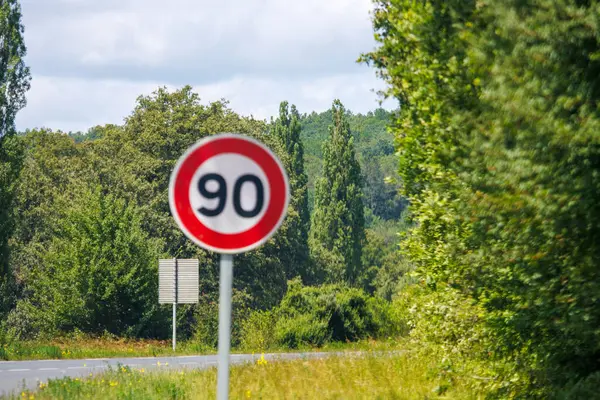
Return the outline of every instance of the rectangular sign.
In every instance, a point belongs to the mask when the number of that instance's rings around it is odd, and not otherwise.
[[[175,259],[159,259],[159,304],[169,304],[175,302]]]
[[[199,299],[199,261],[196,259],[159,259],[159,304],[173,304],[176,300],[178,304],[193,303],[197,303]],[[177,276],[174,274],[177,270]]]
[[[177,286],[178,291],[177,298],[177,304],[192,303],[198,303],[199,299],[199,263],[198,259],[177,259],[177,273],[178,271]]]

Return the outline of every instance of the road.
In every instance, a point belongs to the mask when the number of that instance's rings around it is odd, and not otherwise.
[[[178,369],[185,368],[206,369],[217,366],[217,355],[207,355],[203,356],[150,357],[84,359],[72,360],[43,360],[21,361],[0,361],[0,396],[7,395],[14,391],[20,391],[24,388],[33,389],[37,388],[40,383],[53,379],[67,377],[87,377],[91,374],[97,374],[103,372],[109,367],[127,366],[138,369],[143,368],[148,371],[159,369]],[[324,352],[308,352],[306,353],[269,353],[264,355],[266,360],[309,358],[321,358],[331,355],[344,353]],[[231,365],[249,362],[254,362],[260,358],[260,354],[231,354],[230,359]]]

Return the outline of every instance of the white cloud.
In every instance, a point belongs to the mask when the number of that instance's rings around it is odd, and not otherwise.
[[[18,129],[43,127],[66,131],[84,131],[95,125],[101,125],[109,123],[121,124],[123,120],[134,108],[136,99],[139,95],[150,93],[158,87],[160,83],[144,83],[114,80],[88,80],[80,78],[61,78],[41,76],[34,76],[32,80],[32,86],[27,96],[27,105],[17,116],[16,124]]]
[[[160,79],[167,82],[197,84],[216,79],[227,79],[240,74],[268,72],[282,76],[302,76],[357,71],[355,61],[361,52],[370,50],[373,43],[369,14],[372,0],[302,0],[226,0],[219,2],[207,0],[173,0],[169,3],[162,0],[123,0],[66,2],[57,0],[23,0],[25,36],[29,51],[28,59],[35,74],[149,80]]]
[[[361,52],[370,51],[374,44],[370,16],[371,0],[224,0],[220,2],[205,0],[43,0],[21,0],[28,53],[26,60],[33,73],[32,87],[28,95],[28,105],[17,117],[17,129],[45,126],[65,130],[84,130],[96,124],[119,123],[132,111],[137,96],[148,93],[160,86],[180,87],[186,84],[194,86],[205,101],[228,98],[236,111],[266,119],[277,112],[280,100],[287,100],[297,105],[301,112],[328,109],[334,98],[340,98],[351,111],[363,112],[377,107],[376,97],[370,90],[382,86],[370,68],[355,63]]]
[[[86,130],[93,125],[110,123],[121,124],[126,116],[133,111],[137,97],[141,95],[148,95],[160,86],[167,86],[171,91],[178,87],[157,82],[136,82],[112,80],[88,80],[80,78],[63,78],[35,76],[28,97],[28,106],[17,115],[17,126],[21,129],[39,127],[46,127],[68,131]],[[376,94],[372,92],[372,88],[380,88],[381,84],[369,69],[360,73],[339,75],[328,78],[296,80],[258,78],[240,76],[229,80],[207,84],[194,86],[194,91],[198,93],[203,104],[225,98],[230,102],[230,107],[242,115],[252,115],[256,118],[267,119],[277,114],[280,102],[286,100],[296,105],[301,113],[316,111],[323,111],[329,108],[334,98],[339,98],[347,108],[355,112],[366,112],[379,106]],[[394,106],[393,102],[387,102],[384,106],[389,109]]]

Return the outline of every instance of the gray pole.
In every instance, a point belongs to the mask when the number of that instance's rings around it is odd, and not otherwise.
[[[222,254],[220,260],[220,289],[219,312],[219,330],[218,353],[218,372],[217,395],[217,400],[227,400],[229,392],[229,363],[230,341],[231,313],[232,280],[233,272],[233,255],[229,254]]]
[[[172,347],[174,352],[176,349],[176,307],[178,299],[178,271],[177,258],[175,258],[174,279],[175,284],[174,285],[174,291],[175,291],[174,295],[172,323]]]

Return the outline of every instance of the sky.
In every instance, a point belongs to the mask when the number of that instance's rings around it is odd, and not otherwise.
[[[17,129],[49,128],[64,131],[85,131],[93,126],[110,123],[119,124],[132,112],[138,96],[150,94],[159,87],[165,86],[171,90],[190,84],[205,103],[225,98],[236,112],[266,120],[278,112],[279,103],[284,100],[296,105],[301,113],[327,110],[335,98],[339,98],[347,108],[357,113],[364,113],[379,107],[377,91],[386,87],[373,68],[356,62],[360,54],[375,49],[370,12],[373,6],[370,0],[21,0],[27,55],[25,60],[32,73],[31,89],[27,94],[27,106],[17,114]],[[389,99],[383,105],[387,110],[395,107]]]

